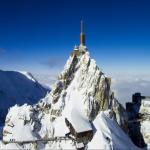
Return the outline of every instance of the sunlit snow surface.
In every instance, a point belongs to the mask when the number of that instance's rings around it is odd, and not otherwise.
[[[33,125],[35,124],[25,124],[24,120],[29,121],[30,121],[30,117],[32,112],[31,113],[32,108],[31,106],[24,104],[26,105],[22,105],[24,106],[19,107],[16,105],[10,109],[9,113],[8,114],[6,119],[8,119],[5,121],[9,120],[9,122],[6,126],[5,124],[4,130],[7,131],[8,131],[12,134],[8,134],[5,138],[5,135],[3,139],[6,141],[9,141],[11,139],[15,139],[17,141],[23,141],[32,140],[36,139],[36,138],[33,131]],[[13,126],[13,128],[11,127],[9,126]]]
[[[96,132],[92,140],[88,145],[88,148],[91,149],[124,149],[133,150],[138,149],[131,141],[129,138],[118,125],[113,119],[109,117],[109,109],[108,111],[102,112],[98,115],[97,116],[93,123],[94,123],[96,130]]]
[[[107,150],[116,149],[128,149],[132,150],[139,149],[135,146],[134,146],[129,138],[122,130],[118,125],[113,119],[114,118],[110,118],[109,113],[111,111],[107,110],[109,111],[101,112],[99,113],[93,123],[96,129],[95,135],[94,136],[91,142],[89,143],[87,148],[90,150],[91,149],[109,149]],[[60,142],[58,141],[51,144],[47,144],[42,148],[45,149],[74,149],[75,147],[74,143],[71,141],[62,141]],[[62,131],[63,132],[67,129],[64,123],[63,124],[64,119],[62,118],[57,118],[59,119],[55,122],[56,124],[55,126],[58,132],[58,135],[63,135]],[[0,148],[5,149],[13,148],[15,149],[19,148],[19,145],[17,144],[6,144],[8,145],[4,145]],[[20,132],[16,137],[20,138],[20,136],[24,136],[23,137],[27,134],[23,132]],[[31,133],[30,133],[26,130],[28,134],[28,138]],[[57,136],[57,131],[56,134]]]

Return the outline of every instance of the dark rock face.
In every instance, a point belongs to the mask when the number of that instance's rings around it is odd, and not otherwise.
[[[146,131],[145,127],[143,127],[146,121],[150,123],[150,118],[149,118],[147,113],[150,113],[147,111],[150,111],[150,107],[146,107],[145,103],[150,104],[150,100],[149,97],[143,96],[142,97],[140,93],[134,93],[132,97],[132,102],[130,102],[126,103],[126,109],[128,117],[128,131],[129,135],[136,146],[143,148],[148,146],[146,145],[150,143],[150,135],[145,133]],[[147,127],[148,129],[148,126]]]

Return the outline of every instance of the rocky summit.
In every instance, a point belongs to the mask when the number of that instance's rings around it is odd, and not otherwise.
[[[122,106],[115,98],[114,94],[111,90],[111,79],[102,72],[96,64],[95,60],[91,59],[88,50],[84,44],[74,48],[74,49],[66,63],[64,70],[60,74],[57,81],[53,86],[51,92],[47,94],[45,98],[41,99],[36,105],[29,105],[25,104],[21,106],[16,105],[10,108],[5,121],[5,125],[3,131],[3,140],[0,144],[0,148],[5,149],[13,148],[16,149],[64,149],[123,149],[121,148],[130,149],[137,149],[137,147],[133,144],[128,136],[125,132],[127,129],[126,125],[127,123],[126,112]]]

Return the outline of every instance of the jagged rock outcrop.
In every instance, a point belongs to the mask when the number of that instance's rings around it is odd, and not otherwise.
[[[120,127],[127,133],[128,133],[128,118],[127,113],[125,109],[118,101],[114,96],[114,94],[112,91],[112,95],[110,97],[110,104],[109,108],[112,110],[114,118]]]
[[[150,149],[150,98],[146,98],[146,100],[144,101],[142,101],[139,113],[142,115],[142,121],[140,123],[141,126],[140,131],[142,135],[147,148],[148,149]]]
[[[25,105],[21,106],[16,106],[11,108],[6,118],[6,123],[5,123],[3,140],[7,143],[11,140],[17,141],[23,133],[25,131],[28,133],[28,137],[24,136],[21,137],[21,140],[24,141],[40,139],[48,139],[58,137],[62,137],[69,138],[68,142],[63,140],[57,141],[58,140],[43,143],[41,142],[34,145],[23,144],[24,148],[39,149],[44,149],[48,148],[55,149],[62,149],[83,148],[87,147],[89,142],[92,140],[95,133],[95,127],[93,122],[100,113],[109,109],[110,118],[118,122],[117,128],[120,128],[119,125],[123,126],[125,118],[124,109],[114,97],[112,97],[112,93],[110,87],[111,82],[110,78],[106,77],[96,64],[96,62],[92,59],[91,59],[86,47],[81,45],[73,51],[70,56],[63,70],[59,76],[57,82],[52,88],[51,92],[44,98],[39,101],[36,105],[32,106]],[[115,143],[111,142],[107,143],[109,147],[114,147]],[[131,143],[127,137],[125,145],[129,142],[131,146]],[[103,119],[106,128],[109,128],[105,122]],[[102,137],[107,141],[107,136]],[[7,147],[10,144],[6,144],[3,148]],[[17,132],[17,128],[19,128],[20,132]],[[121,134],[119,129],[117,134]],[[21,134],[21,129],[24,129]],[[19,118],[23,118],[20,121]],[[16,117],[18,119],[13,119]]]
[[[83,106],[87,106],[86,107],[84,111],[86,116],[93,120],[99,111],[108,109],[109,102],[110,86],[110,79],[104,76],[97,66],[94,60],[90,59],[89,52],[88,53],[84,47],[79,47],[79,50],[73,51],[73,52],[67,62],[63,71],[59,76],[58,81],[53,89],[50,95],[48,100],[52,102],[51,108],[52,112],[57,112],[63,109],[63,105],[68,101],[70,100],[69,98],[71,95],[71,98],[76,96],[76,97],[80,95],[80,99],[82,99],[83,105]],[[72,95],[72,93],[74,93],[77,92],[77,95]],[[61,103],[60,107],[55,107],[58,106],[58,102],[59,104]]]

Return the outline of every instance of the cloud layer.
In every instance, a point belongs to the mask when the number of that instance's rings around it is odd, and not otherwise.
[[[148,96],[150,96],[150,75],[140,75],[142,76],[138,75],[134,76],[133,75],[125,76],[120,75],[112,78],[112,82],[111,87],[114,92],[115,92],[115,96],[119,101],[119,102],[125,106],[125,103],[131,101],[132,99],[132,94],[136,93],[134,92],[139,92],[143,95]],[[56,80],[56,76],[49,74],[51,75],[45,75],[39,74],[37,75],[39,76],[35,75],[40,82],[40,83],[44,83],[43,84],[51,87],[53,85]]]
[[[57,68],[62,68],[64,66],[65,60],[61,57],[52,57],[48,59],[48,60],[43,63],[43,64],[47,65],[50,69]]]
[[[124,105],[126,104],[124,103],[131,101],[132,99],[132,94],[136,93],[134,92],[139,92],[143,95],[148,96],[150,96],[150,75],[145,75],[147,76],[130,76],[126,77],[114,78],[112,81],[112,90],[114,90],[116,98],[118,98],[119,101]]]

